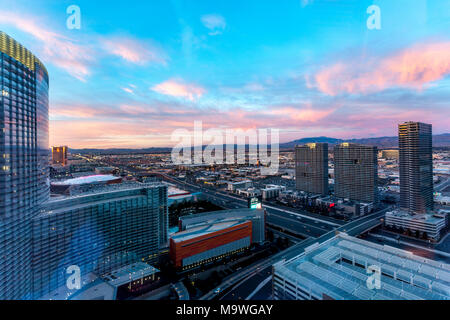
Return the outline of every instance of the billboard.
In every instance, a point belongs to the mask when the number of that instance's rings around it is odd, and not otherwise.
[[[248,208],[253,209],[261,209],[262,207],[262,197],[261,195],[259,196],[249,197],[248,200]]]

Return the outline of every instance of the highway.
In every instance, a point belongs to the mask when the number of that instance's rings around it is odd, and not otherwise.
[[[268,213],[267,222],[280,228],[296,232],[303,237],[307,238],[280,252],[262,261],[259,261],[224,278],[220,286],[221,290],[220,293],[216,293],[214,289],[200,298],[201,300],[218,299],[234,299],[258,296],[257,288],[261,282],[267,280],[268,272],[271,271],[272,265],[281,260],[288,260],[302,253],[305,249],[314,244],[322,243],[334,237],[338,231],[346,233],[350,235],[355,236],[368,231],[381,224],[380,219],[389,208],[384,209],[380,211],[345,224],[340,221],[333,221],[334,219],[326,217],[317,217],[306,212],[302,213],[296,211],[265,204],[264,207]],[[247,207],[247,200],[220,191],[212,190],[190,183],[186,182],[165,174],[159,174],[166,180],[191,193],[201,192],[209,200],[223,207],[231,209],[236,208],[243,208]],[[269,285],[267,282],[263,287],[266,289]]]
[[[434,191],[439,192],[441,192],[450,185],[450,178],[442,176],[441,176],[443,179],[443,181],[438,184],[434,186]]]
[[[324,217],[315,217],[307,212],[301,213],[295,211],[264,204],[263,206],[266,210],[267,214],[267,223],[288,230],[292,231],[303,237],[318,237],[341,226],[344,223],[340,221],[329,221],[335,219]],[[247,208],[247,200],[220,191],[212,190],[177,179],[167,175],[163,175],[167,180],[190,192],[202,192],[206,199],[223,207],[230,209],[243,208]]]
[[[328,219],[315,217],[308,214],[264,204],[263,206],[266,210],[268,214],[266,223],[275,225],[280,228],[295,232],[306,239],[301,241],[286,249],[264,260],[247,267],[224,278],[220,287],[220,293],[217,293],[213,290],[201,297],[200,300],[219,299],[246,299],[250,296],[258,296],[257,286],[267,278],[269,270],[271,272],[272,265],[281,260],[288,260],[302,253],[308,247],[317,243],[322,243],[334,237],[338,231],[347,233],[353,237],[366,232],[381,224],[380,220],[390,208],[387,208],[375,213],[360,218],[345,224],[335,222]],[[164,175],[167,180],[188,191],[193,192],[201,192],[211,201],[228,208],[240,208],[247,207],[247,200],[220,191],[212,190],[180,180],[170,176]],[[269,283],[262,287],[267,290]]]
[[[279,261],[291,259],[301,254],[308,247],[317,243],[319,244],[331,239],[336,235],[336,232],[344,232],[352,236],[356,236],[380,225],[380,220],[390,208],[387,208],[367,216],[362,217],[323,235],[317,238],[308,238],[278,253],[263,261],[257,263],[235,273],[224,279],[221,285],[222,294],[218,294],[212,291],[204,295],[200,300],[219,299],[246,299],[250,293],[254,291],[260,282],[261,278],[272,265]]]

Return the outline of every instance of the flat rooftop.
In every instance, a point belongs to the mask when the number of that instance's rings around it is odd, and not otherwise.
[[[169,184],[167,184],[168,186],[168,196],[174,197],[175,196],[185,195],[190,194],[190,192],[180,189]]]
[[[176,242],[181,242],[185,241],[205,235],[243,224],[248,221],[226,221],[228,222],[223,222],[212,224],[204,225],[196,227],[191,228],[184,231],[178,232],[172,235],[171,238]]]
[[[74,199],[82,197],[91,196],[96,194],[111,193],[121,191],[139,189],[148,187],[159,186],[163,185],[162,183],[156,182],[143,183],[135,181],[126,181],[116,184],[108,184],[96,185],[90,189],[82,190],[72,195],[58,195],[54,196],[47,202],[50,203],[70,199]]]
[[[439,213],[431,214],[432,213],[424,214],[418,214],[412,215],[405,211],[400,210],[396,210],[396,211],[387,212],[385,217],[393,217],[412,222],[419,222],[433,224],[437,224],[442,222],[446,218],[435,216]]]
[[[108,273],[102,275],[101,278],[109,284],[116,287],[120,286],[120,285],[128,283],[138,279],[155,274],[160,271],[154,267],[143,262],[137,262],[130,265],[128,265]]]
[[[81,192],[72,196],[61,195],[52,198],[45,203],[42,210],[38,216],[43,216],[65,212],[71,209],[75,209],[87,206],[91,206],[106,202],[110,202],[112,198],[116,201],[141,197],[146,196],[143,194],[138,194],[132,190],[135,190],[163,186],[163,184],[157,182],[153,183],[128,182],[124,182],[120,184],[103,185],[96,187],[91,190]],[[91,197],[104,194],[104,198],[99,198],[95,199]],[[120,194],[120,192],[124,192],[129,190],[131,194]],[[89,199],[87,198],[92,198],[92,201],[84,201]]]
[[[179,218],[183,225],[188,225],[190,230],[197,225],[200,226],[207,224],[217,224],[223,222],[234,222],[237,220],[241,221],[245,220],[249,220],[260,217],[264,213],[264,209],[238,208],[240,209],[233,209],[212,211],[195,214],[187,216],[183,216]]]
[[[96,183],[105,183],[111,181],[117,180],[122,178],[111,175],[91,175],[87,176],[83,176],[81,177],[64,180],[65,181],[52,182],[52,185],[78,185]]]
[[[436,261],[417,256],[407,251],[384,245],[376,244],[356,238],[341,233],[328,241],[314,247],[307,248],[304,253],[290,260],[275,264],[275,274],[298,286],[304,292],[311,292],[315,295],[321,297],[324,293],[333,299],[342,300],[423,300],[450,300],[450,265]],[[366,271],[366,266],[378,266],[381,270],[381,288],[369,289],[366,283],[369,276]]]

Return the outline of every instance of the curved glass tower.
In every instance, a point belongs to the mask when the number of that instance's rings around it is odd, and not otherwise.
[[[31,297],[33,289],[32,284],[31,262],[32,246],[32,218],[39,212],[41,204],[47,200],[49,195],[48,170],[49,153],[48,148],[48,89],[49,83],[48,74],[43,64],[28,50],[12,38],[0,31],[0,299],[27,299]]]

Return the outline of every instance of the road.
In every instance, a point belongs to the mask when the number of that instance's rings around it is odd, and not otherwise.
[[[337,231],[346,233],[352,236],[356,236],[381,224],[380,220],[390,208],[385,209],[358,219],[336,229],[328,232],[317,238],[309,238],[302,241],[281,252],[270,257],[265,260],[250,266],[224,279],[221,285],[222,293],[218,295],[213,291],[204,295],[200,300],[217,299],[224,299],[239,298],[246,299],[250,293],[254,291],[261,281],[260,272],[264,275],[264,271],[268,268],[271,270],[272,265],[281,260],[288,260],[295,257],[303,252],[308,247],[316,243],[322,243],[334,237]],[[267,287],[263,288],[261,289],[267,289]]]
[[[246,281],[241,282],[236,285],[225,295],[221,296],[220,300],[249,300],[257,297],[261,295],[267,296],[271,294],[271,281],[268,285],[266,281],[267,281],[268,277],[271,280],[272,273],[272,265],[263,269],[259,270],[251,276],[246,279]],[[267,290],[269,287],[269,293]]]
[[[443,181],[438,184],[434,186],[434,191],[439,192],[443,191],[444,189],[450,185],[450,178],[442,176],[440,177],[443,178]]]
[[[228,276],[223,279],[221,286],[222,291],[218,294],[213,290],[204,295],[200,300],[207,300],[217,298],[234,298],[233,293],[236,297],[244,299],[253,297],[261,294],[255,289],[268,277],[268,272],[276,262],[284,259],[288,260],[300,254],[308,247],[317,243],[322,243],[334,237],[337,231],[344,232],[352,236],[356,236],[380,224],[380,219],[389,208],[342,225],[343,224],[324,217],[316,217],[306,212],[299,212],[278,207],[271,204],[269,205],[263,204],[268,214],[267,221],[279,227],[295,231],[299,234],[308,238],[262,261],[259,261]],[[212,190],[190,183],[186,182],[165,174],[161,174],[165,179],[190,192],[202,192],[206,198],[218,204],[227,208],[242,208],[247,207],[247,200],[220,191]],[[261,289],[267,288],[270,284],[265,284]]]
[[[272,265],[277,262],[284,259],[288,260],[300,254],[309,246],[316,243],[322,243],[334,237],[337,231],[344,232],[352,236],[356,236],[369,230],[381,224],[380,219],[389,208],[384,209],[373,214],[358,219],[343,225],[328,219],[320,218],[312,216],[306,213],[302,213],[277,207],[273,205],[263,205],[268,214],[267,222],[281,228],[296,232],[307,239],[303,240],[287,249],[264,260],[260,261],[233,274],[223,279],[221,286],[221,292],[217,293],[213,290],[201,297],[201,300],[217,299],[245,299],[251,294],[258,295],[258,292],[254,292],[256,288],[264,279],[260,279],[266,274],[266,270],[271,270]],[[167,180],[190,192],[202,192],[206,198],[218,204],[223,205],[229,208],[240,208],[247,207],[247,200],[219,191],[213,191],[203,187],[189,183],[167,175],[164,175]]]
[[[333,221],[329,221],[332,219],[325,217],[315,217],[306,212],[301,213],[299,212],[278,207],[274,205],[268,205],[264,204],[263,206],[268,214],[267,217],[267,223],[296,232],[303,237],[318,237],[341,226],[343,222]],[[186,182],[167,175],[164,175],[167,180],[190,192],[202,192],[206,199],[219,205],[230,209],[243,208],[247,208],[247,200],[217,190],[213,190]]]

